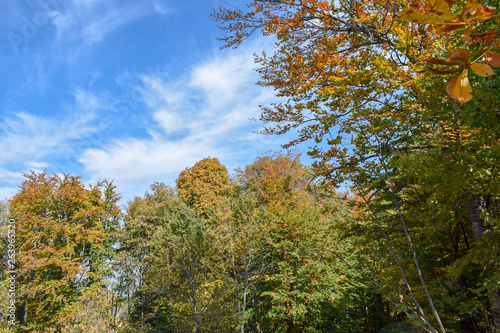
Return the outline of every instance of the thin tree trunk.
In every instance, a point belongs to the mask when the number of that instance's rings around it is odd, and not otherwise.
[[[466,201],[466,206],[469,217],[474,238],[477,241],[487,234],[491,231],[490,226],[487,225],[481,217],[481,201],[482,199],[480,195],[476,194],[472,194],[469,192],[465,192],[464,197]],[[497,287],[492,293],[488,295],[490,302],[492,315],[497,332],[500,332],[500,288]],[[483,252],[482,256],[486,255],[488,248],[482,248]],[[486,261],[483,265],[487,265]]]

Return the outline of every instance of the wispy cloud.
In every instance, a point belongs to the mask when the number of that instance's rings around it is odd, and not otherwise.
[[[230,163],[249,162],[257,155],[270,148],[280,149],[275,140],[269,140],[253,135],[252,131],[259,129],[260,125],[248,119],[259,115],[258,104],[266,104],[275,98],[273,92],[255,85],[257,77],[254,71],[253,56],[249,49],[240,49],[215,56],[195,66],[183,77],[172,79],[160,72],[140,75],[142,96],[144,104],[149,111],[150,119],[146,129],[149,136],[141,138],[118,139],[100,148],[86,150],[78,160],[85,165],[85,170],[93,179],[112,178],[122,187],[141,179],[170,180],[186,167],[207,156],[214,156]]]
[[[58,121],[56,119],[46,118],[23,112],[19,112],[7,117],[4,117],[0,123],[0,130],[2,134],[0,141],[0,153],[5,161],[25,161],[30,158],[35,160],[40,159],[52,154],[63,154],[68,148],[68,142],[81,138],[90,133],[94,130],[90,124],[94,117],[92,114],[79,115]]]
[[[63,46],[72,45],[74,51],[72,55],[74,59],[79,59],[78,55],[89,50],[97,43],[104,41],[106,36],[127,24],[142,18],[154,12],[154,8],[151,4],[150,0],[134,1],[100,0],[75,0],[67,3],[65,8],[54,18],[54,23],[57,29],[57,44]]]
[[[31,170],[40,171],[65,161],[65,156],[74,154],[80,142],[99,129],[96,125],[97,114],[96,110],[100,108],[99,102],[93,94],[76,91],[74,103],[66,107],[67,116],[58,118],[33,114],[23,111],[9,113],[0,118],[0,161],[0,186],[3,187],[0,192],[0,197],[12,194],[16,189],[16,185],[22,181],[22,174]],[[12,187],[4,187],[9,184]]]

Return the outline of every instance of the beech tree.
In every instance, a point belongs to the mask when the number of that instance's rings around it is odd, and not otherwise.
[[[181,172],[176,180],[176,186],[179,197],[189,205],[195,208],[200,215],[207,217],[214,214],[220,213],[222,208],[227,201],[230,189],[229,176],[226,167],[221,164],[217,158],[212,158],[208,157],[196,163],[193,167],[187,168]]]
[[[356,326],[357,315],[347,316],[350,306],[346,301],[347,295],[351,297],[361,290],[352,287],[343,272],[344,268],[337,258],[332,254],[341,243],[336,237],[336,226],[341,224],[341,214],[337,214],[337,208],[333,215],[307,191],[311,176],[300,161],[300,155],[292,151],[287,154],[273,153],[257,158],[255,162],[237,171],[236,179],[242,191],[254,192],[257,196],[259,206],[262,210],[260,216],[263,241],[262,247],[266,252],[265,259],[269,267],[263,272],[257,286],[257,301],[252,312],[264,331],[283,332],[320,332],[326,330],[341,331],[350,326]]]
[[[101,328],[110,329],[113,319],[109,315],[110,308],[107,304],[110,264],[114,252],[112,248],[120,215],[120,211],[117,205],[119,198],[112,183],[105,181],[86,189],[77,177],[65,174],[61,176],[33,173],[25,174],[26,180],[20,185],[21,189],[12,199],[10,205],[10,216],[16,221],[17,281],[19,287],[17,303],[22,314],[19,321],[25,331],[68,330],[79,323],[87,305],[101,308],[104,312],[99,320],[108,321]]]

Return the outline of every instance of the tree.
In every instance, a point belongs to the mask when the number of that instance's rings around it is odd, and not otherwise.
[[[215,329],[226,330],[234,324],[232,289],[228,285],[227,280],[218,275],[213,265],[217,262],[210,224],[207,219],[208,210],[200,211],[204,217],[200,216],[194,207],[188,205],[184,200],[193,203],[190,197],[184,196],[182,201],[173,188],[155,182],[143,198],[136,197],[129,205],[127,215],[121,234],[120,261],[119,266],[122,272],[120,286],[130,299],[129,323],[132,331],[162,330],[191,330],[203,332]],[[204,202],[205,207],[215,207],[213,202]],[[205,190],[202,186],[196,188]]]
[[[119,198],[112,183],[104,181],[86,190],[77,177],[65,174],[48,176],[45,172],[39,174],[33,173],[24,175],[27,179],[20,185],[21,189],[12,199],[10,205],[10,217],[16,221],[17,281],[19,288],[18,303],[22,310],[21,325],[27,331],[57,330],[68,329],[80,320],[79,316],[85,305],[94,302],[104,307],[110,273],[110,262],[113,257],[113,246],[120,216],[120,211],[117,205]],[[102,319],[109,322],[106,327],[110,327],[109,308],[103,307],[106,314]]]
[[[118,283],[117,288],[127,305],[127,313],[135,324],[134,329],[140,330],[150,326],[154,327],[169,323],[162,317],[164,313],[158,313],[155,308],[155,304],[161,301],[163,295],[152,290],[147,290],[148,280],[152,263],[155,259],[152,254],[156,245],[155,241],[159,234],[164,233],[164,210],[175,201],[175,190],[162,183],[155,182],[150,187],[150,192],[146,192],[143,197],[137,197],[129,203],[123,225],[119,233],[119,251],[115,265]]]
[[[165,224],[165,229],[163,233],[158,235],[155,256],[154,275],[151,276],[149,283],[154,288],[160,288],[166,296],[163,304],[171,309],[173,328],[180,330],[190,330],[198,332],[228,331],[234,326],[233,297],[231,286],[227,278],[218,274],[214,265],[217,261],[217,253],[214,246],[214,238],[204,219],[200,218],[194,210],[179,199],[175,204],[170,205],[165,211],[163,217]]]
[[[307,153],[317,159],[314,166],[317,174],[334,187],[348,179],[360,193],[384,193],[392,201],[413,254],[416,273],[423,277],[405,220],[406,211],[401,208],[399,194],[413,184],[396,185],[392,179],[405,172],[395,167],[395,162],[402,154],[411,159],[414,152],[427,151],[430,155],[445,149],[446,156],[465,166],[455,178],[462,181],[455,194],[464,200],[472,230],[479,230],[482,234],[495,232],[495,228],[480,216],[498,216],[497,206],[489,204],[499,194],[484,182],[495,177],[498,155],[493,152],[498,144],[498,111],[498,100],[493,95],[496,79],[483,79],[483,86],[475,92],[474,106],[459,107],[451,100],[442,96],[446,83],[441,77],[430,78],[424,71],[424,59],[435,65],[455,65],[462,69],[470,67],[479,75],[488,76],[493,71],[468,59],[472,54],[457,51],[457,45],[468,43],[475,38],[486,43],[493,35],[497,36],[494,10],[474,1],[467,2],[455,23],[443,24],[449,6],[442,1],[412,2],[409,9],[394,1],[280,1],[255,0],[246,11],[221,8],[212,16],[223,25],[225,46],[237,46],[254,32],[260,30],[265,35],[275,35],[277,42],[273,55],[264,54],[257,58],[262,85],[273,87],[286,102],[262,108],[261,121],[275,123],[264,131],[270,134],[282,134],[296,128],[298,135],[288,146],[311,140],[317,144]],[[418,10],[425,11],[441,23],[431,22],[439,29],[430,29],[399,19],[405,15],[415,15],[408,19],[421,23]],[[445,35],[439,31],[440,26],[461,25],[466,20],[464,42],[459,35]],[[498,328],[498,287],[490,291],[491,309]],[[491,65],[496,64],[496,54],[489,48],[478,50]],[[465,73],[447,85],[453,91],[465,86]],[[476,244],[485,253],[495,253],[491,244],[481,244],[476,236]],[[480,22],[477,35],[472,32],[471,24]],[[451,54],[447,61],[435,60]],[[450,175],[442,174],[443,183]],[[499,260],[494,254],[493,265]],[[430,306],[433,302],[427,292]],[[424,279],[420,279],[425,290]]]
[[[255,318],[257,299],[260,284],[272,264],[268,260],[268,251],[264,248],[265,231],[263,231],[264,221],[263,209],[259,207],[256,192],[245,192],[233,184],[233,193],[230,199],[231,207],[230,214],[226,214],[224,218],[217,219],[215,223],[217,227],[212,230],[216,254],[213,258],[213,267],[216,274],[229,280],[228,285],[231,289],[230,293],[236,301],[234,306],[237,317],[237,329],[241,332],[245,332],[248,328],[254,326],[249,322]]]
[[[340,244],[335,238],[335,225],[340,222],[340,214],[330,214],[325,206],[315,201],[307,189],[310,184],[310,175],[300,161],[300,156],[294,152],[286,154],[276,153],[265,155],[256,159],[254,163],[237,172],[236,178],[242,191],[256,194],[261,211],[260,216],[263,239],[262,246],[266,253],[265,259],[268,266],[257,285],[257,301],[252,312],[264,331],[287,332],[316,332],[335,329],[339,331],[355,322],[351,319],[343,318],[345,326],[337,321],[337,317],[344,315],[342,308],[348,293],[343,291],[353,292],[337,258],[332,254]]]
[[[195,208],[199,214],[205,217],[218,213],[216,208],[220,208],[227,200],[230,188],[228,172],[225,166],[222,165],[217,158],[212,158],[208,157],[198,162],[192,168],[187,168],[181,172],[179,176],[176,180],[176,186],[179,198],[183,200],[189,205]]]

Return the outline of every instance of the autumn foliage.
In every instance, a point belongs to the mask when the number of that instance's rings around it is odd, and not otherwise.
[[[456,101],[462,104],[472,99],[472,90],[469,80],[468,70],[470,69],[477,75],[481,77],[488,77],[496,74],[491,67],[500,67],[500,53],[494,51],[500,48],[497,10],[485,3],[475,0],[471,0],[464,3],[455,1],[437,0],[428,0],[424,2],[413,2],[398,15],[403,19],[424,26],[426,30],[442,35],[447,39],[449,55],[444,59],[431,57],[424,60],[429,64],[451,67],[453,69],[441,69],[433,67],[425,67],[432,73],[443,75],[460,72],[460,74],[450,79],[445,91]],[[465,45],[460,45],[451,41],[458,30],[460,38]]]
[[[109,261],[112,257],[111,249],[117,228],[120,212],[116,204],[119,197],[115,192],[113,183],[102,182],[87,190],[77,178],[70,175],[62,176],[32,173],[24,175],[27,179],[22,183],[20,192],[12,198],[10,205],[10,215],[16,222],[16,248],[19,254],[17,265],[17,281],[20,285],[19,296],[19,305],[24,318],[29,318],[29,321],[21,320],[23,328],[30,331],[38,331],[46,329],[58,330],[75,325],[82,319],[79,315],[88,301],[106,307],[107,279],[110,273]]]

